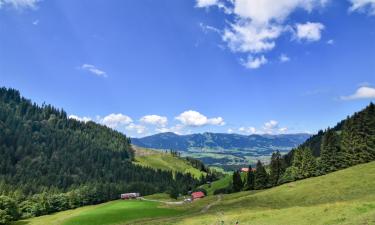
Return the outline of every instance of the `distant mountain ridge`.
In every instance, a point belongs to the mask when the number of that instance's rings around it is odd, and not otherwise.
[[[181,151],[187,151],[192,148],[225,149],[250,149],[256,147],[273,147],[278,146],[284,148],[291,148],[299,145],[308,139],[311,135],[303,133],[298,134],[262,135],[255,134],[253,135],[229,134],[221,133],[208,133],[184,135],[178,135],[174,133],[169,132],[165,133],[161,133],[141,138],[131,138],[132,144],[142,147],[161,149],[171,149]]]
[[[199,159],[207,165],[221,167],[229,170],[243,166],[246,166],[250,163],[255,164],[258,159],[267,161],[272,153],[278,150],[285,155],[292,149],[297,147],[311,137],[309,134],[292,134],[270,135],[249,135],[217,133],[208,133],[184,135],[178,135],[174,133],[161,133],[142,138],[131,138],[132,144],[140,147],[167,150],[172,149],[180,152],[184,155]]]

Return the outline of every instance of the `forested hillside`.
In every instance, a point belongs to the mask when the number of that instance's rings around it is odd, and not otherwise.
[[[49,105],[39,106],[20,96],[20,92],[10,89],[0,88],[0,195],[5,196],[0,198],[0,215],[7,215],[8,220],[17,219],[21,216],[36,216],[118,198],[120,192],[135,191],[145,194],[168,191],[178,186],[181,193],[186,192],[196,186],[200,182],[189,174],[147,168],[133,164],[134,153],[130,144],[130,139],[118,132],[92,122],[85,123],[67,118],[66,113]],[[13,204],[21,208],[13,211],[19,214],[6,211]]]

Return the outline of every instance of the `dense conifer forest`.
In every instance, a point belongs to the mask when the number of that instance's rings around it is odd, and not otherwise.
[[[329,128],[324,131],[320,131],[315,135],[311,137],[304,143],[286,155],[282,156],[279,151],[273,153],[269,165],[265,166],[262,162],[258,161],[255,171],[250,170],[245,181],[239,179],[240,175],[234,174],[231,186],[220,190],[216,190],[216,194],[235,192],[242,190],[254,190],[265,189],[285,183],[307,178],[323,175],[359,164],[370,162],[375,160],[375,105],[371,102],[365,109],[355,114],[340,122],[333,128]]]
[[[189,191],[202,182],[195,179],[189,174],[176,173],[137,166],[132,163],[134,155],[129,138],[122,134],[109,128],[90,122],[85,123],[68,118],[66,113],[49,105],[40,106],[22,97],[17,90],[0,88],[0,224],[4,224],[10,221],[25,217],[38,216],[90,204],[95,204],[118,198],[120,193],[131,191],[147,194],[171,191],[182,193]]]

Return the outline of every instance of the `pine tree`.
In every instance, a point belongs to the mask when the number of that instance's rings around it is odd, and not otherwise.
[[[255,179],[253,170],[252,169],[251,165],[249,165],[249,170],[247,174],[247,180],[246,185],[248,190],[254,190],[254,183]]]
[[[270,166],[270,183],[272,186],[276,186],[285,170],[283,159],[279,151],[277,151],[272,154]]]
[[[233,190],[234,192],[238,192],[242,190],[243,186],[243,183],[240,172],[239,171],[235,171],[233,174]]]
[[[341,151],[340,143],[340,139],[338,135],[335,130],[329,129],[328,129],[325,134],[322,141],[321,152],[321,167],[323,173],[327,173],[338,170],[344,168],[346,163],[345,163],[343,151]]]
[[[256,170],[254,176],[254,189],[258,190],[263,189],[268,187],[268,182],[269,180],[268,175],[261,161],[259,159],[256,166]]]
[[[295,179],[302,179],[317,175],[317,164],[316,160],[312,154],[312,152],[310,148],[305,147],[301,147],[301,148],[296,149],[293,160],[293,166],[295,169],[296,174],[295,175]]]

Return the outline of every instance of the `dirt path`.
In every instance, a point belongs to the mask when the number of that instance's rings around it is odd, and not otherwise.
[[[165,201],[150,199],[146,199],[142,197],[139,197],[141,198],[137,198],[143,201],[156,202],[162,203],[170,205],[181,205],[185,203],[182,201],[170,202],[172,201]]]
[[[211,203],[204,207],[201,211],[201,213],[206,213],[212,206],[217,204],[218,203],[222,200],[222,195],[218,195],[217,198],[217,200],[216,201]]]

